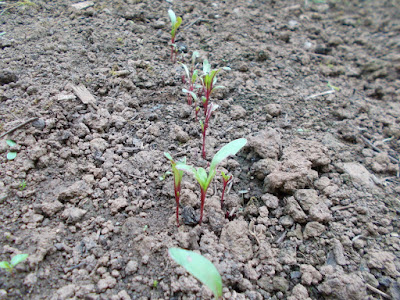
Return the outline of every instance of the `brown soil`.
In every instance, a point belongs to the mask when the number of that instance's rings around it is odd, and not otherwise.
[[[397,0],[355,1],[268,0],[180,1],[99,0],[87,8],[79,9],[66,0],[32,0],[36,5],[10,6],[17,1],[6,0],[1,4],[0,27],[0,129],[3,134],[33,117],[38,118],[2,137],[0,148],[0,260],[8,260],[17,253],[29,253],[28,261],[18,265],[12,276],[0,270],[0,299],[212,299],[211,292],[168,258],[167,249],[175,246],[198,251],[214,263],[222,275],[224,299],[400,299],[400,242],[399,238],[400,190],[399,168],[400,152],[400,6]],[[182,68],[169,58],[169,7],[184,19],[178,32],[179,60],[189,63],[192,51],[200,51],[199,69],[204,58],[208,58],[213,67],[230,66],[232,70],[219,73],[219,84],[226,86],[212,96],[212,102],[221,105],[212,117],[207,137],[207,161],[201,159],[201,131],[183,93]],[[242,137],[248,138],[248,144],[239,154],[225,161],[219,168],[234,175],[233,184],[225,199],[226,209],[236,213],[228,220],[220,207],[221,178],[217,175],[207,195],[203,225],[191,224],[198,218],[200,205],[198,185],[189,175],[183,177],[180,227],[176,227],[172,177],[158,179],[171,168],[163,153],[167,151],[175,158],[187,158],[189,164],[206,167],[215,152],[230,141]],[[17,152],[15,160],[6,160],[7,153],[13,150]],[[18,144],[10,149],[5,139],[12,139]]]

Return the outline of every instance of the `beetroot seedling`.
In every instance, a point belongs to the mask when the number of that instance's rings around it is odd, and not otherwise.
[[[233,176],[231,175],[226,175],[222,170],[221,173],[223,183],[223,187],[221,197],[221,209],[223,209],[223,204],[224,196],[226,188],[227,185],[230,180],[232,180]]]
[[[211,69],[211,65],[206,58],[203,62],[203,74],[200,79],[202,83],[203,89],[205,95],[202,98],[204,113],[206,115],[211,95],[216,89],[225,88],[222,86],[215,86],[215,85],[217,81],[217,75],[222,69],[225,70],[232,70],[228,67],[224,67],[217,69]]]
[[[180,201],[181,183],[183,175],[183,171],[178,169],[177,170],[177,165],[182,163],[185,164],[186,162],[186,158],[184,158],[182,162],[175,162],[170,154],[166,152],[163,153],[166,157],[171,163],[173,173],[174,181],[174,192],[176,203],[176,215],[177,225],[179,228],[179,203]]]
[[[169,9],[168,12],[171,22],[171,61],[175,62],[176,61],[177,49],[175,42],[175,39],[177,30],[181,24],[182,22],[182,18],[180,17],[176,17],[176,16],[173,10]]]
[[[0,264],[0,268],[2,268],[6,270],[10,273],[12,273],[14,269],[15,266],[24,261],[28,258],[29,255],[27,254],[18,254],[12,257],[10,262],[5,261],[1,261]]]
[[[181,64],[184,69],[186,77],[183,78],[185,78],[184,83],[187,82],[188,84],[188,91],[193,92],[195,89],[195,83],[198,77],[198,72],[199,71],[195,70],[195,66],[196,58],[199,57],[199,53],[195,50],[192,55],[192,58],[190,70],[189,69],[185,64],[181,63]],[[189,93],[187,93],[187,97],[188,105],[192,105],[192,95]]]
[[[214,156],[212,160],[210,165],[208,174],[204,168],[199,167],[197,169],[184,163],[180,163],[176,165],[177,170],[181,170],[193,175],[199,184],[201,192],[201,198],[200,217],[199,224],[203,223],[202,222],[204,206],[206,194],[212,180],[216,174],[216,169],[217,165],[221,163],[225,159],[229,156],[234,155],[240,151],[240,150],[248,141],[244,138],[240,138],[229,143],[221,148]]]

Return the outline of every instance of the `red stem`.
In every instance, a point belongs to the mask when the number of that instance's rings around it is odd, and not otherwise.
[[[180,226],[179,221],[179,210],[180,194],[180,184],[177,185],[179,186],[175,186],[174,184],[174,189],[176,204],[176,216],[177,224],[178,228]]]
[[[223,188],[221,198],[221,209],[223,209],[223,201],[226,187],[228,183],[232,178],[232,176],[230,176],[226,181],[224,177],[223,180]]]
[[[223,188],[221,198],[221,209],[223,209],[223,202],[225,191],[227,185],[227,181],[223,180]]]
[[[206,133],[207,125],[208,125],[205,121],[204,126],[202,134],[203,138],[202,149],[202,155],[203,159],[206,159],[205,145],[206,137]]]
[[[201,200],[200,217],[199,224],[201,225],[203,217],[204,204],[207,190],[205,190],[201,189]]]

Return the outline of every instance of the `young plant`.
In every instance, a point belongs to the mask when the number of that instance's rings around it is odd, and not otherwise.
[[[1,261],[0,264],[0,268],[2,268],[6,270],[10,273],[12,273],[14,269],[15,266],[27,259],[29,255],[27,254],[19,254],[12,257],[10,262],[5,261]]]
[[[175,62],[176,61],[177,49],[175,42],[175,39],[177,30],[181,24],[182,22],[182,18],[180,17],[176,17],[176,16],[173,10],[169,9],[168,12],[171,22],[172,26],[171,27],[171,61]]]
[[[232,175],[226,175],[222,170],[221,173],[223,183],[223,187],[221,197],[221,209],[223,209],[223,201],[226,187],[228,183],[233,177]]]
[[[213,105],[215,104],[211,103],[209,108],[207,109],[207,113],[205,117],[205,121],[203,123],[200,119],[200,124],[202,132],[202,156],[205,160],[206,158],[205,146],[206,140],[206,132],[208,128],[209,122],[210,119],[213,112],[214,111],[220,106],[216,105]]]
[[[224,67],[217,69],[211,69],[211,65],[206,58],[203,62],[203,74],[201,78],[200,79],[202,83],[203,89],[205,96],[202,96],[203,107],[204,109],[204,114],[207,115],[207,111],[210,100],[211,95],[213,91],[217,89],[224,88],[223,86],[215,86],[217,79],[216,75],[223,69],[226,70],[232,70],[228,67]]]
[[[176,165],[176,169],[192,174],[199,184],[201,192],[201,198],[200,217],[199,224],[201,224],[203,216],[204,204],[207,191],[212,180],[216,174],[216,168],[218,164],[219,164],[230,155],[235,155],[248,141],[244,138],[240,138],[229,143],[221,148],[214,156],[211,162],[209,169],[209,173],[203,168],[199,167],[197,169],[184,163],[180,163]]]
[[[12,160],[16,158],[17,154],[17,152],[13,151],[11,151],[7,153],[7,158],[8,160]],[[6,142],[8,146],[12,147],[16,146],[16,142],[12,141],[14,140],[7,139]]]
[[[186,162],[186,158],[184,158],[182,162],[178,162],[178,163],[175,162],[170,154],[166,152],[163,153],[166,157],[171,163],[173,173],[174,181],[174,191],[176,203],[176,215],[177,225],[179,228],[179,203],[180,201],[181,183],[183,175],[183,171],[178,169],[177,170],[177,165],[182,163],[185,164]]]
[[[195,252],[178,248],[170,248],[168,251],[170,256],[174,261],[183,267],[193,276],[210,289],[213,293],[216,300],[222,297],[222,280],[220,275],[218,271],[214,265],[207,259],[203,256]]]
[[[195,67],[195,62],[197,57],[199,57],[199,53],[195,50],[192,55],[192,58],[190,70],[189,69],[185,64],[181,63],[181,64],[184,69],[186,77],[185,81],[189,82],[188,83],[188,88],[186,93],[187,95],[187,99],[188,105],[192,106],[192,96],[190,92],[194,92],[195,87],[195,83],[198,77],[198,71],[194,69]]]

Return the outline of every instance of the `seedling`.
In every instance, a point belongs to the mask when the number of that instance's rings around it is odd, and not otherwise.
[[[232,180],[233,176],[231,175],[226,175],[222,170],[221,173],[223,183],[223,187],[221,197],[221,209],[223,209],[223,201],[226,187],[229,181]]]
[[[190,70],[189,69],[185,64],[181,63],[182,67],[184,68],[185,74],[186,76],[184,81],[188,83],[188,91],[192,92],[194,91],[195,87],[195,83],[198,77],[198,71],[194,69],[195,67],[195,62],[197,57],[199,57],[199,53],[195,50],[192,55],[192,58]],[[188,92],[187,93],[187,99],[188,105],[192,106],[192,95]]]
[[[171,22],[171,61],[175,62],[176,61],[177,49],[175,42],[175,39],[177,30],[181,24],[182,22],[182,18],[180,17],[176,17],[176,16],[173,10],[169,9],[168,12]]]
[[[214,265],[210,261],[200,254],[195,252],[178,248],[170,248],[168,251],[172,259],[177,263],[183,267],[193,276],[210,289],[213,293],[216,300],[222,297],[222,280],[220,275],[218,271]]]
[[[12,273],[14,269],[15,266],[27,259],[29,255],[27,254],[20,254],[13,256],[10,262],[5,261],[1,261],[0,264],[0,268],[2,268],[6,270],[10,273]]]
[[[163,174],[163,175],[159,177],[159,179],[160,181],[164,181],[165,180],[167,176],[172,174],[173,173],[168,171],[164,173]]]
[[[17,152],[13,151],[11,151],[7,153],[7,158],[8,160],[12,160],[16,158],[17,154]],[[16,142],[12,141],[14,140],[7,139],[6,142],[8,145],[8,146],[12,147],[16,146]]]
[[[27,184],[25,180],[21,180],[23,181],[19,184],[19,189],[22,191],[26,188]]]
[[[208,128],[209,122],[210,119],[213,112],[214,111],[220,106],[216,105],[213,105],[215,104],[211,103],[209,109],[208,107],[207,112],[204,123],[200,120],[200,124],[202,132],[203,143],[202,144],[202,156],[205,160],[206,158],[205,146],[206,140],[206,132]]]
[[[199,224],[201,224],[203,216],[204,204],[207,191],[212,180],[216,174],[216,169],[217,165],[221,163],[224,159],[231,155],[235,155],[248,141],[244,138],[240,138],[229,143],[221,148],[214,156],[210,164],[209,173],[203,168],[199,167],[197,169],[184,163],[180,163],[176,165],[177,170],[182,170],[193,175],[198,182],[200,186],[201,192],[201,200],[200,217]]]
[[[216,89],[225,88],[222,86],[215,86],[217,79],[216,75],[223,69],[226,70],[232,70],[228,67],[224,67],[217,69],[211,69],[211,65],[206,58],[203,62],[203,74],[201,78],[200,77],[205,95],[206,96],[202,96],[203,107],[204,109],[204,114],[207,115],[207,111],[210,99],[212,92],[216,90]]]
[[[179,228],[179,203],[180,201],[181,183],[183,175],[183,171],[178,169],[177,165],[186,163],[186,158],[184,158],[182,162],[175,162],[170,154],[166,152],[163,153],[166,157],[171,163],[173,173],[174,181],[174,191],[176,203],[176,215],[177,225]]]

